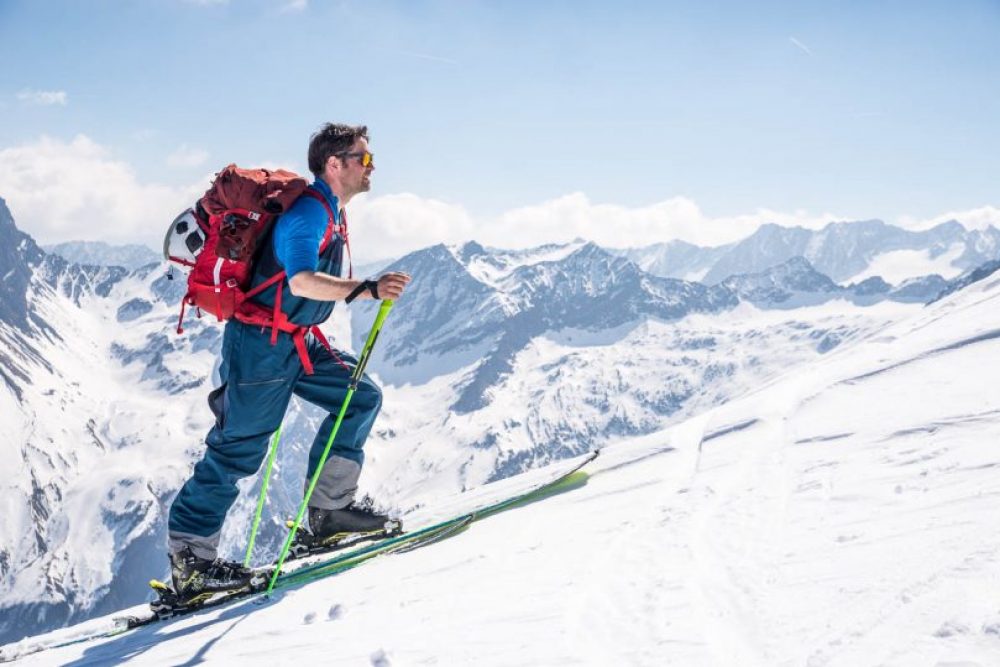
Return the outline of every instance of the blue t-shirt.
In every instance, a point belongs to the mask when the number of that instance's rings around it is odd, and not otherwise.
[[[273,232],[273,239],[275,255],[289,278],[302,271],[317,271],[319,263],[318,250],[328,224],[328,214],[322,203],[311,197],[304,196],[299,198],[287,212],[277,219]],[[338,200],[324,181],[317,179],[312,187],[323,194],[327,199],[339,224],[339,211]]]

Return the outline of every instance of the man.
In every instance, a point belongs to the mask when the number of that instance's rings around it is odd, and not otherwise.
[[[278,429],[293,393],[329,412],[315,437],[309,456],[306,484],[316,469],[347,391],[354,357],[328,348],[306,330],[328,319],[336,301],[358,298],[399,299],[410,278],[403,273],[387,273],[374,282],[340,278],[344,240],[338,236],[319,253],[332,213],[338,225],[344,215],[343,207],[357,194],[369,190],[374,163],[365,126],[327,124],[311,137],[308,155],[309,167],[316,179],[312,186],[322,197],[301,196],[275,223],[272,235],[255,266],[254,287],[284,269],[288,278],[253,298],[259,305],[273,310],[280,288],[280,310],[299,330],[299,337],[230,320],[224,331],[220,372],[222,385],[208,396],[217,422],[206,437],[207,450],[171,506],[168,525],[171,568],[175,592],[182,597],[240,588],[249,580],[250,572],[239,564],[216,559],[219,537],[226,514],[238,495],[236,481],[257,471],[268,449],[270,436]],[[364,458],[362,449],[381,404],[381,390],[366,376],[359,383],[309,503],[308,528],[318,542],[344,532],[374,532],[382,529],[389,518],[353,501]]]

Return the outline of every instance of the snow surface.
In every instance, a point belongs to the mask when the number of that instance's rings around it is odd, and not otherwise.
[[[120,275],[107,298],[95,294],[89,274],[71,270],[57,276],[59,284],[77,284],[70,297],[36,275],[30,295],[33,311],[56,328],[27,337],[0,326],[0,355],[9,349],[28,377],[11,390],[23,392],[23,403],[0,385],[0,404],[12,438],[0,443],[0,456],[18,463],[0,487],[0,507],[8,511],[0,532],[0,642],[96,617],[143,600],[148,578],[166,576],[165,511],[202,451],[201,441],[213,418],[204,403],[221,328],[208,318],[187,317],[184,336],[175,335],[179,281],[166,282],[161,268]],[[919,306],[885,303],[868,309],[837,302],[792,312],[761,311],[747,304],[728,311],[667,321],[633,317],[627,324],[582,318],[578,328],[543,329],[511,346],[508,371],[478,384],[485,347],[497,338],[506,320],[502,313],[482,315],[490,307],[474,291],[462,309],[450,301],[449,327],[428,326],[407,333],[403,313],[396,314],[380,350],[433,331],[436,352],[419,353],[415,366],[431,363],[428,382],[401,384],[384,377],[385,405],[369,443],[361,490],[397,512],[428,505],[444,496],[630,436],[657,431],[742,394],[778,372],[811,361],[913,313]],[[259,564],[278,549],[285,534],[284,520],[300,502],[306,451],[324,414],[296,400],[289,408],[254,556]],[[240,481],[241,494],[222,529],[223,556],[241,558],[261,479],[258,474]],[[370,320],[337,308],[326,330],[339,345],[370,326]],[[555,247],[497,254],[497,263],[531,269],[528,259],[557,257],[567,249]],[[480,346],[460,347],[464,324],[477,319],[493,322]],[[451,409],[472,384],[486,397],[481,408],[460,413]],[[454,276],[445,271],[434,287],[454,294],[465,270],[456,264]],[[576,271],[592,280],[586,259],[605,265],[605,255],[591,248]],[[488,259],[489,252],[469,245],[460,255]],[[390,365],[374,360],[374,375],[390,372]],[[426,253],[438,265],[448,249]],[[546,260],[542,277],[557,266]]]
[[[972,286],[862,340],[847,344],[726,404],[709,409],[661,432],[612,443],[593,466],[587,486],[483,520],[456,537],[411,553],[381,559],[337,577],[287,591],[265,606],[247,602],[112,638],[27,656],[22,664],[194,664],[479,665],[970,665],[1000,665],[1000,536],[995,519],[1000,490],[1000,386],[1000,278]]]

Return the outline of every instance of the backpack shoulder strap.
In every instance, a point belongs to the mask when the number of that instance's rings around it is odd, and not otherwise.
[[[327,212],[328,218],[328,225],[320,246],[319,251],[321,253],[325,250],[331,241],[333,234],[339,232],[343,238],[348,255],[349,273],[349,278],[353,278],[353,270],[347,225],[346,215],[344,211],[341,212],[342,222],[338,226],[334,212],[327,198],[320,192],[310,185],[303,194],[318,200],[323,205]]]
[[[323,252],[332,239],[332,235],[337,231],[336,218],[333,210],[329,202],[323,194],[310,185],[302,194],[318,200],[324,207],[327,213],[328,219],[328,224],[320,246],[320,252]]]

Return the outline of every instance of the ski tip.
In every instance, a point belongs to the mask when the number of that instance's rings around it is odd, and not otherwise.
[[[157,591],[164,591],[169,590],[169,586],[163,582],[156,579],[151,579],[149,582],[149,586],[153,589]]]

